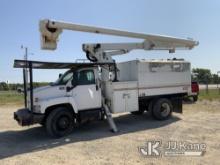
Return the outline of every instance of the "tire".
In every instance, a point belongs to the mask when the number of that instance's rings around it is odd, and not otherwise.
[[[164,120],[168,119],[171,115],[173,110],[173,106],[170,100],[163,98],[159,99],[158,99],[153,106],[152,110],[152,114],[155,119],[160,120]]]
[[[51,136],[55,138],[57,138],[70,134],[72,132],[74,124],[74,116],[72,112],[68,109],[64,107],[59,107],[55,109],[54,109],[49,115],[46,120],[45,126],[46,126],[47,133]]]
[[[193,102],[199,101],[198,100],[198,95],[194,96],[192,96]]]
[[[148,106],[148,107],[147,111],[149,115],[154,117],[153,110],[154,105],[157,100],[156,99],[152,99],[154,100],[151,100]]]

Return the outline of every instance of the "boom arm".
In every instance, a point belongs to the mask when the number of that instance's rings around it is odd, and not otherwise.
[[[99,61],[100,62],[113,62],[112,56],[125,54],[135,49],[139,49],[150,50],[151,48],[151,44],[146,42],[142,42],[144,43],[107,43],[87,44],[83,44],[83,50],[86,54],[87,58],[91,61],[95,62]]]
[[[122,55],[128,53],[133,50],[137,49],[148,50],[169,50],[170,53],[174,53],[175,51],[175,49],[181,49],[182,47],[178,45],[177,44],[174,48],[173,45],[169,45],[163,44],[155,46],[150,42],[146,40],[144,42],[138,43],[105,43],[87,44],[83,44],[83,50],[86,54],[87,58],[91,61],[95,62],[99,61],[100,62],[113,62],[112,56],[118,55]]]
[[[104,28],[89,26],[75,24],[63,22],[46,20],[42,20],[40,21],[41,43],[41,48],[43,49],[47,49],[54,50],[57,48],[57,44],[58,38],[62,30],[68,30],[85,32],[102,34],[109,35],[125,37],[141,39],[144,39],[144,43],[147,43],[148,47],[145,48],[145,50],[169,50],[169,52],[175,52],[175,49],[191,49],[199,44],[197,41],[192,40],[188,39],[184,39],[172,37],[157,35],[146,34],[138,33],[131,32]]]

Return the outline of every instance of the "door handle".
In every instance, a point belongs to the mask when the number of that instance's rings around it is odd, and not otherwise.
[[[59,87],[59,90],[64,90],[66,88],[64,87]]]
[[[99,84],[97,78],[95,82],[96,87],[96,91],[100,90],[99,89]]]

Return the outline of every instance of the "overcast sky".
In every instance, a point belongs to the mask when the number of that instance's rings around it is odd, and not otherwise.
[[[38,28],[39,20],[46,18],[71,22],[125,30],[131,31],[166,35],[184,38],[188,37],[199,41],[201,45],[190,51],[178,51],[174,54],[170,54],[166,52],[154,52],[134,51],[127,55],[114,58],[118,61],[124,61],[138,58],[142,59],[145,58],[149,59],[156,58],[183,58],[191,62],[193,67],[209,68],[215,74],[220,68],[220,1],[216,0],[205,1],[197,0],[186,0],[182,1],[172,0],[113,0],[109,1],[99,0],[46,0],[21,0],[17,1],[13,0],[0,0],[0,81],[22,82],[22,73],[21,69],[13,69],[13,63],[14,59],[22,59],[25,51],[21,49],[21,45],[28,46],[29,52],[35,54],[29,56],[29,59],[45,61],[72,62],[79,58],[86,58],[81,48],[81,43],[112,42],[123,42],[142,41],[132,39],[106,36],[84,33],[65,31],[61,34],[57,51],[45,51],[40,49],[40,34]],[[55,81],[62,70],[50,71],[40,71],[34,71],[34,81]]]

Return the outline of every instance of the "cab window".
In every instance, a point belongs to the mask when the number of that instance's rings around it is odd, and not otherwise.
[[[78,84],[80,85],[84,85],[95,84],[95,78],[93,70],[83,70],[79,72],[78,75]]]
[[[74,74],[72,70],[70,70],[68,71],[61,76],[57,81],[52,84],[53,85],[66,85],[68,81],[72,79],[73,78],[73,74]]]

